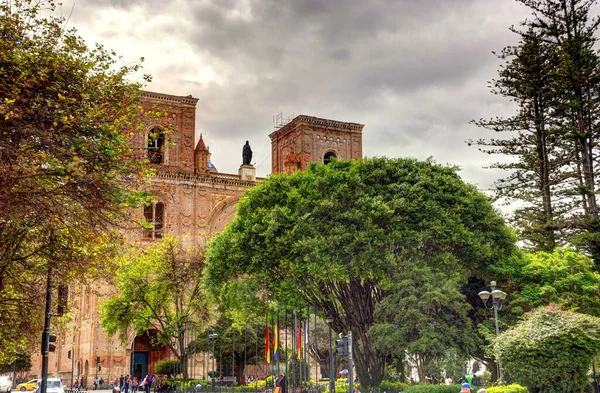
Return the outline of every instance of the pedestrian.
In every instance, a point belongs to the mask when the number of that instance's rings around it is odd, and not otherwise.
[[[146,393],[150,393],[151,388],[152,384],[154,381],[154,375],[147,375],[146,378],[146,386],[145,384]]]
[[[354,388],[354,393],[361,393],[358,387],[356,385]]]
[[[487,390],[484,388],[480,388],[482,389],[479,389],[477,393],[487,393]]]
[[[279,382],[280,390],[281,388],[281,393],[287,393],[287,381],[286,377],[282,374],[280,374]]]
[[[124,380],[123,385],[123,393],[129,393],[130,381],[129,375],[127,375]]]

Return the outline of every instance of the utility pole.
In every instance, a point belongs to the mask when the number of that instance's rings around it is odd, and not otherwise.
[[[349,393],[353,393],[353,379],[354,381],[353,374],[353,350],[352,331],[350,330],[347,335],[348,339],[348,361],[349,383]]]
[[[46,393],[47,388],[49,347],[50,341],[50,328],[51,306],[52,277],[52,269],[48,267],[47,277],[46,300],[45,318],[44,329],[42,339],[42,352],[41,350],[42,358],[42,376],[41,380],[40,393]]]

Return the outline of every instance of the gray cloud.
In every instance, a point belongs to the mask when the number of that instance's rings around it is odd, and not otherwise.
[[[490,158],[463,143],[467,139],[487,135],[467,123],[470,119],[510,113],[512,104],[490,95],[485,82],[494,77],[500,63],[490,52],[516,42],[516,37],[506,29],[528,15],[516,2],[501,0],[397,0],[98,0],[79,0],[70,23],[78,27],[87,40],[101,42],[123,54],[125,63],[144,55],[147,59],[145,72],[150,72],[154,78],[149,90],[198,97],[197,128],[211,147],[214,162],[221,171],[236,173],[242,144],[248,138],[261,165],[258,170],[263,176],[270,171],[269,138],[274,113],[306,114],[366,124],[363,140],[365,155],[429,157],[463,167],[465,179],[487,189],[498,174],[481,168]]]

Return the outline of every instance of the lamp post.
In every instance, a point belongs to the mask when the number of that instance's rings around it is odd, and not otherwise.
[[[325,320],[328,325],[329,329],[329,347],[330,367],[329,390],[330,393],[335,393],[335,383],[334,378],[335,380],[334,369],[334,363],[332,345],[332,329],[333,317],[329,316],[325,319]]]
[[[490,284],[491,288],[491,293],[485,290],[478,293],[478,295],[482,300],[485,307],[489,310],[493,309],[494,313],[495,324],[496,334],[499,335],[498,312],[502,307],[503,303],[507,296],[507,294],[500,290],[496,289],[496,282],[492,281]],[[502,368],[499,360],[498,362],[498,371],[499,379],[502,380]]]
[[[213,331],[212,329],[212,333],[209,333],[208,338],[212,343],[212,367],[211,384],[212,392],[216,391],[215,390],[215,350],[214,352],[215,339],[217,338],[218,334]]]

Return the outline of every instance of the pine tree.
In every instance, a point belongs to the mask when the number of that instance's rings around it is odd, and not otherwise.
[[[562,153],[554,144],[558,130],[552,122],[553,88],[556,83],[556,67],[558,60],[558,55],[552,46],[545,43],[541,36],[531,29],[524,33],[511,29],[522,37],[518,45],[504,48],[497,56],[507,62],[500,70],[498,78],[491,81],[491,92],[506,97],[517,103],[517,113],[510,117],[475,121],[475,125],[504,134],[513,133],[510,137],[475,141],[481,150],[489,154],[500,154],[515,157],[508,162],[504,161],[494,163],[492,167],[510,171],[509,175],[495,183],[496,198],[503,199],[508,203],[519,201],[523,205],[516,209],[512,218],[519,228],[522,236],[534,249],[551,250],[555,247],[557,237],[555,219],[565,212],[564,206],[553,199],[553,189],[561,180],[560,169],[564,160]]]

